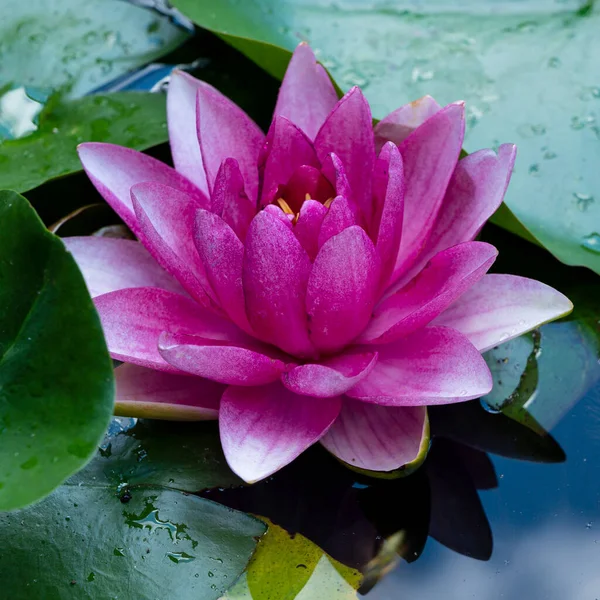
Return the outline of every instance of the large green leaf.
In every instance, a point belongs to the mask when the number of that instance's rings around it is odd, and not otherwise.
[[[47,494],[85,463],[92,454],[106,427],[112,410],[114,389],[112,367],[105,344],[100,323],[78,267],[59,239],[47,231],[27,201],[16,193],[0,191],[0,510],[9,510],[26,505]]]
[[[160,94],[133,92],[121,92],[112,94],[98,95],[67,101],[59,101],[48,106],[42,115],[40,126],[36,132],[23,138],[6,141],[0,144],[0,187],[22,191],[26,191],[36,187],[48,180],[78,171],[81,167],[76,150],[78,143],[91,141],[110,142],[141,150],[168,140],[164,96]]]
[[[600,51],[600,4],[570,0],[560,4],[533,0],[517,3],[473,2],[457,3],[446,0],[424,4],[406,0],[399,2],[359,0],[342,4],[319,0],[252,0],[242,3],[232,0],[215,3],[208,0],[174,0],[174,4],[198,24],[216,32],[276,76],[281,77],[290,52],[301,39],[308,40],[341,87],[362,86],[378,118],[404,103],[430,93],[442,103],[465,98],[468,109],[467,149],[473,150],[511,140],[519,145],[519,160],[505,203],[526,228],[519,227],[506,211],[497,218],[498,223],[525,236],[533,236],[565,263],[600,269],[600,199],[593,200],[600,187],[600,126],[597,119],[600,102],[600,83],[596,58]]]
[[[30,89],[35,100],[39,95],[39,90],[66,88],[71,96],[80,96],[128,71],[145,64],[170,51],[184,41],[190,34],[157,13],[120,0],[30,0],[23,2],[0,0],[0,11],[3,17],[0,27],[0,87],[8,85]]]
[[[205,499],[190,495],[160,484],[171,473],[174,477],[182,466],[199,468],[195,459],[187,462],[183,454],[171,457],[157,448],[146,456],[126,442],[139,425],[132,430],[118,431],[108,436],[93,463],[43,501],[31,507],[0,516],[0,534],[4,540],[0,560],[0,572],[11,576],[3,578],[3,595],[14,600],[80,598],[84,599],[113,598],[124,600],[176,598],[181,600],[216,599],[232,586],[245,568],[265,527],[259,520]],[[118,483],[110,466],[124,474],[123,465],[132,466],[132,456],[145,467],[132,470],[134,484]],[[199,438],[195,443],[203,451],[206,440]]]

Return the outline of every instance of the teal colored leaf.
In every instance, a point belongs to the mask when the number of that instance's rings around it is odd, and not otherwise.
[[[81,170],[76,148],[79,143],[91,141],[108,142],[142,150],[168,140],[165,109],[165,97],[161,94],[134,92],[120,92],[115,94],[96,95],[74,100],[57,101],[49,104],[41,115],[39,130],[25,137],[0,143],[0,188],[7,188],[22,192],[32,189],[49,180]]]
[[[14,192],[2,191],[0,198],[0,510],[11,510],[31,503],[46,495],[89,460],[105,430],[113,407],[114,385],[112,369],[99,320],[77,265],[58,238],[48,232],[26,200]]]
[[[189,37],[189,33],[156,12],[119,0],[30,0],[23,2],[0,0],[0,11],[3,17],[0,27],[0,88],[7,85],[16,90],[22,89],[30,100],[43,102],[44,92],[65,88],[72,97],[80,96],[127,72],[150,62],[174,49]],[[6,118],[9,107],[4,99],[0,105],[0,123]],[[13,102],[26,100],[15,93]]]
[[[215,3],[204,0],[174,0],[176,6],[199,25],[217,33],[277,77],[281,77],[291,50],[302,40],[307,40],[343,90],[360,85],[371,102],[375,116],[379,118],[401,105],[429,93],[444,104],[461,98],[467,101],[468,130],[465,145],[469,151],[515,141],[520,149],[515,172],[505,202],[516,219],[506,210],[495,219],[497,223],[528,238],[537,240],[566,264],[586,266],[600,273],[600,148],[600,77],[596,58],[600,52],[600,4],[573,0],[559,3],[542,3],[532,0],[517,3],[473,2],[456,3],[445,0],[427,3],[358,0],[351,3],[334,3],[323,0],[252,0],[242,3],[232,0]]]
[[[0,572],[12,575],[3,579],[3,594],[15,600],[42,598],[49,600],[67,598],[136,600],[140,598],[162,599],[166,598],[215,600],[234,584],[246,566],[266,526],[259,520],[216,503],[159,484],[169,473],[169,466],[178,468],[191,462],[155,463],[151,452],[146,457],[127,444],[105,445],[128,433],[123,431],[107,438],[96,459],[83,471],[53,492],[49,497],[34,506],[0,516],[0,531],[4,544],[0,559]],[[107,465],[118,468],[132,458],[147,466],[148,479],[143,478],[144,466],[136,470],[135,484],[117,483]],[[164,477],[155,477],[159,471]]]

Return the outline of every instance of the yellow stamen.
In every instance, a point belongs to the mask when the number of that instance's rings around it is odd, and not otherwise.
[[[325,207],[325,208],[329,209],[334,199],[335,198],[331,197],[327,199],[323,204]]]
[[[283,198],[280,198],[276,200],[282,210],[285,212],[283,213],[294,215],[294,213],[290,207],[287,203]]]
[[[305,201],[307,201],[311,199],[311,197],[309,193],[306,193],[305,196]]]

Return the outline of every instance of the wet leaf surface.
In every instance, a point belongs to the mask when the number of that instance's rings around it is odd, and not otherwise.
[[[87,462],[103,434],[112,411],[114,391],[112,368],[98,318],[76,263],[58,238],[48,232],[26,200],[14,192],[0,192],[0,467],[0,510],[8,510],[31,503],[48,493]]]
[[[188,37],[189,33],[158,13],[118,0],[31,0],[24,2],[1,1],[3,18],[0,28],[0,65],[0,88],[8,85],[15,89],[22,89],[26,94],[15,94],[9,103],[4,95],[0,102],[0,121],[7,126],[13,113],[10,109],[28,105],[27,100],[43,99],[52,90],[64,89],[72,98],[81,96],[126,72],[139,67],[171,51]],[[3,131],[6,137],[16,137],[9,131]],[[24,118],[15,109],[14,118]]]
[[[281,78],[291,50],[302,40],[308,41],[344,91],[356,84],[363,88],[373,107],[374,116],[380,118],[400,105],[430,93],[442,103],[466,99],[468,129],[465,146],[470,151],[504,142],[516,142],[520,153],[505,203],[527,230],[518,227],[505,210],[498,215],[497,222],[510,229],[533,236],[566,264],[586,266],[600,273],[600,201],[597,197],[600,181],[597,165],[600,160],[600,79],[595,58],[600,50],[600,4],[575,0],[563,2],[463,2],[459,4],[445,0],[426,4],[409,0],[391,4],[386,0],[340,3],[327,0],[253,0],[242,3],[231,0],[214,5],[207,0],[175,0],[174,4],[199,25],[219,33],[223,38],[275,75]]]
[[[154,447],[146,446],[142,423],[129,430],[130,420],[113,421],[112,431],[89,466],[36,506],[0,515],[0,533],[7,542],[0,556],[0,573],[11,573],[11,577],[3,580],[3,593],[16,600],[38,597],[50,600],[66,598],[116,598],[120,600],[178,598],[216,599],[235,583],[254,551],[257,540],[265,531],[265,525],[255,518],[172,488],[196,487],[189,474],[195,469],[206,479],[207,473],[198,469],[198,456],[201,452],[207,461],[210,457],[209,441],[201,435],[195,437],[195,451],[185,446],[185,435],[179,438],[183,448],[173,448],[175,440],[160,435],[152,436]]]
[[[6,141],[0,144],[0,187],[13,189],[22,192],[36,187],[49,180],[82,170],[76,150],[78,144],[87,141],[109,142],[142,150],[166,141],[167,137],[164,95],[141,92],[121,92],[112,94],[92,96],[73,100],[57,100],[48,106],[41,116],[39,130],[21,139]]]

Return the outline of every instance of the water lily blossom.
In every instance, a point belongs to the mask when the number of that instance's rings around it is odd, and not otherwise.
[[[293,55],[281,87],[271,126],[266,135],[242,110],[215,89],[183,72],[174,72],[168,90],[168,124],[174,168],[134,150],[103,143],[85,143],[79,147],[80,158],[91,181],[140,241],[83,236],[64,239],[83,272],[100,316],[111,356],[125,363],[117,368],[117,411],[125,414],[176,419],[217,419],[227,463],[244,481],[255,482],[282,468],[316,441],[345,463],[367,470],[392,471],[416,459],[427,428],[426,406],[476,399],[491,391],[492,378],[481,352],[571,311],[569,299],[543,283],[510,275],[486,274],[498,254],[494,246],[473,239],[502,202],[516,156],[513,144],[479,151],[459,160],[464,134],[464,105],[460,101],[441,108],[430,96],[397,109],[373,127],[369,105],[358,87],[339,100],[330,79],[307,45],[301,43]]]

